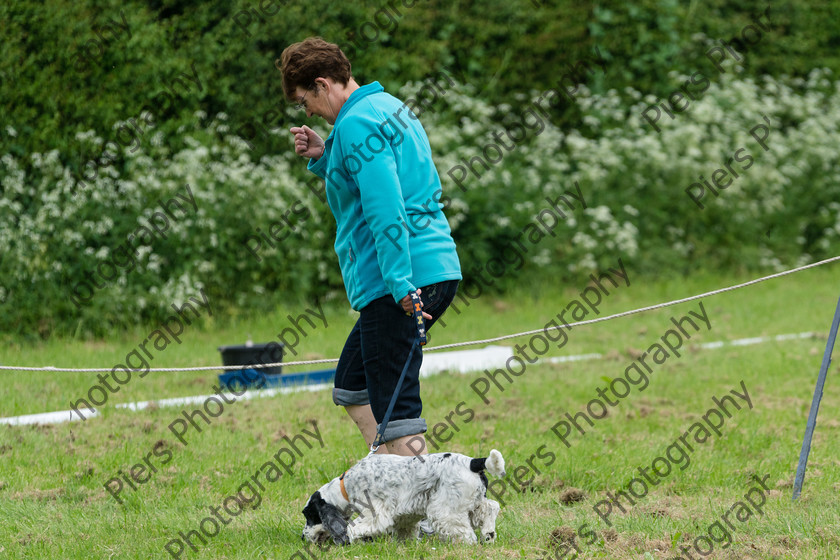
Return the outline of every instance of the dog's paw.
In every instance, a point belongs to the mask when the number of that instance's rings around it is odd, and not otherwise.
[[[345,534],[342,535],[336,536],[335,535],[332,539],[334,544],[340,546],[349,545],[350,541],[349,537]]]
[[[374,541],[374,537],[370,535],[363,535],[365,536],[360,536],[356,538],[355,538],[353,542],[365,542],[365,543]]]

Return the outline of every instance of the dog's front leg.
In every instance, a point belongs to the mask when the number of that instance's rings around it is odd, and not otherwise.
[[[395,522],[395,535],[397,539],[413,541],[419,540],[420,536],[420,521],[415,521],[416,517],[414,516],[407,516]]]
[[[426,509],[426,515],[438,538],[458,543],[477,544],[477,539],[471,523],[472,503],[459,502],[450,494],[439,492],[429,502]]]
[[[496,533],[495,524],[500,508],[498,502],[484,498],[477,508],[470,512],[470,520],[473,528],[478,529],[481,535],[481,539],[483,543],[491,543],[495,541]]]
[[[351,544],[360,541],[371,540],[376,534],[374,527],[363,519],[358,519],[358,518],[348,525],[347,534],[348,539]]]
[[[433,521],[432,525],[436,530],[436,536],[442,540],[454,543],[477,544],[477,539],[475,533],[465,515],[462,519],[457,519],[451,518],[444,524],[440,524]]]

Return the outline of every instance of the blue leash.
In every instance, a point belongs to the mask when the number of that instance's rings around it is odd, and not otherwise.
[[[419,296],[414,292],[409,292],[413,305],[413,317],[416,322],[417,333],[418,335],[413,342],[410,351],[387,409],[375,438],[370,447],[370,454],[374,454],[378,449],[382,442],[386,428],[402,386],[403,382],[414,353],[418,347],[426,345],[427,341],[424,318],[422,314],[422,304]]]

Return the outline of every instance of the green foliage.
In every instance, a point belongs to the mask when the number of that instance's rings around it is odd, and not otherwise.
[[[515,243],[549,196],[557,197],[578,181],[590,208],[560,223],[553,236],[530,248],[524,271],[572,279],[611,261],[616,252],[632,257],[639,269],[657,273],[681,273],[701,266],[776,267],[831,253],[838,241],[836,158],[824,146],[837,144],[835,75],[810,72],[817,65],[838,70],[837,6],[789,1],[770,9],[771,29],[721,75],[705,55],[719,40],[737,36],[765,7],[764,3],[644,1],[629,4],[559,1],[417,2],[288,3],[155,1],[148,3],[46,1],[0,5],[4,49],[0,50],[0,190],[0,302],[0,329],[45,335],[55,329],[94,333],[163,316],[171,302],[202,287],[229,307],[259,308],[285,297],[324,297],[342,289],[331,245],[334,222],[299,158],[293,155],[287,127],[307,121],[284,101],[274,61],[289,43],[317,34],[345,46],[360,83],[378,80],[391,92],[446,68],[461,84],[422,115],[451,204],[448,213],[466,272],[482,266]],[[168,237],[141,242],[135,270],[124,269],[80,309],[68,299],[69,289],[100,268],[157,207],[187,185],[195,192],[199,213],[174,223]],[[691,182],[721,166],[764,112],[774,119],[773,149],[753,172],[699,212],[682,192]],[[547,99],[540,104],[553,123],[530,137],[461,193],[445,174],[462,159],[479,155],[494,133],[517,122],[542,91]],[[710,78],[711,88],[686,112],[662,121],[659,135],[638,117],[645,106],[667,98],[698,70]],[[297,200],[310,212],[291,236],[275,248],[264,241],[259,261],[245,249],[248,239],[278,223]],[[549,93],[574,64],[595,59],[598,52],[606,63],[581,75],[576,99]],[[497,288],[519,277],[511,272]]]
[[[646,93],[668,86],[667,73],[673,70],[689,73],[702,65],[708,66],[706,41],[731,38],[766,7],[757,0],[735,3],[722,0],[684,4],[649,0],[623,5],[596,2],[499,0],[478,3],[424,2],[351,2],[268,3],[263,14],[251,2],[76,2],[53,0],[46,3],[11,3],[0,7],[0,18],[8,23],[3,32],[4,49],[0,55],[0,103],[8,125],[18,131],[17,139],[2,135],[2,149],[15,155],[58,148],[64,161],[78,166],[79,153],[72,136],[79,131],[94,130],[107,139],[115,122],[138,116],[147,104],[160,111],[161,129],[173,133],[200,109],[210,115],[227,112],[235,129],[256,121],[283,101],[274,61],[288,44],[317,33],[344,46],[351,57],[355,75],[364,82],[379,80],[390,90],[447,66],[476,86],[482,98],[493,104],[508,100],[524,88],[542,90],[553,86],[567,66],[591,57],[596,46],[611,64],[608,73],[586,81],[595,93],[631,86]],[[838,7],[828,3],[788,2],[771,8],[769,16],[774,28],[747,54],[744,64],[752,75],[805,75],[815,66],[840,68],[836,46]],[[193,65],[202,83],[186,91],[177,85],[173,104],[157,103],[156,96]],[[256,157],[282,147],[272,138],[260,133]],[[266,125],[276,127],[292,123],[279,114]],[[97,28],[119,23],[119,34]],[[173,149],[178,147],[178,134],[172,134]]]
[[[445,187],[447,212],[468,282],[504,270],[495,287],[503,290],[527,273],[577,281],[623,257],[635,271],[658,275],[689,272],[707,267],[745,269],[777,268],[836,253],[840,246],[840,178],[837,174],[840,116],[837,84],[827,71],[814,71],[808,80],[763,80],[724,78],[708,88],[691,112],[661,123],[658,133],[640,117],[651,98],[630,90],[637,101],[628,107],[617,94],[597,95],[584,92],[579,100],[585,131],[563,131],[537,114],[536,92],[512,105],[492,106],[475,98],[474,87],[457,85],[428,103],[422,115]],[[127,153],[121,173],[106,165],[89,187],[74,180],[55,152],[31,155],[25,163],[7,154],[0,162],[6,182],[0,210],[14,227],[0,231],[0,273],[12,295],[3,327],[14,332],[29,332],[40,320],[44,332],[59,324],[93,332],[166,316],[170,305],[204,288],[213,301],[255,310],[289,297],[324,297],[342,289],[332,247],[334,222],[320,196],[321,182],[310,175],[291,148],[253,163],[243,140],[233,135],[224,113],[183,131],[184,149],[170,154],[161,131],[148,128],[149,148]],[[135,240],[137,259],[119,266],[118,253],[138,228],[152,223],[161,203],[183,193],[189,184],[196,206],[170,220],[166,233]],[[740,176],[716,197],[707,190],[700,209],[684,192],[730,162]],[[765,123],[761,115],[769,117],[767,152],[748,131]],[[489,150],[518,125],[525,135],[519,143]],[[77,135],[78,143],[101,151],[103,140],[90,133]],[[754,159],[749,166],[731,161],[741,147]],[[397,94],[412,99],[424,84],[410,84]],[[473,158],[488,158],[487,154],[502,154],[502,163],[484,165]],[[107,277],[105,288],[80,287]],[[569,196],[579,188],[587,208]],[[274,243],[265,237],[278,230]],[[36,171],[27,176],[26,162]],[[207,120],[198,112],[195,123]]]

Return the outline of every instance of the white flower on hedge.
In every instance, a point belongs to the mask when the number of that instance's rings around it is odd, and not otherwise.
[[[540,248],[532,258],[531,261],[533,264],[539,267],[544,267],[549,266],[552,262],[552,258],[551,251],[546,248]]]
[[[576,231],[572,239],[572,244],[575,249],[589,250],[594,249],[599,245],[596,240],[582,231]]]
[[[146,268],[149,272],[156,273],[160,272],[161,264],[161,260],[160,256],[155,253],[150,253],[147,262]]]
[[[152,146],[156,147],[160,147],[164,145],[164,134],[160,131],[156,131],[151,136],[149,141]],[[140,151],[138,149],[136,153],[139,156]]]
[[[626,91],[623,97],[612,91],[579,103],[585,124],[599,127],[599,138],[586,138],[573,129],[564,133],[549,125],[538,138],[531,136],[477,181],[470,173],[467,194],[452,186],[445,173],[467,154],[478,154],[499,128],[500,108],[469,97],[469,88],[448,91],[441,107],[422,115],[447,195],[454,201],[446,213],[453,231],[466,220],[484,219],[502,229],[531,218],[548,193],[571,189],[577,179],[588,202],[602,200],[612,210],[607,216],[585,216],[587,238],[568,233],[573,240],[563,258],[573,261],[568,268],[583,271],[604,259],[604,250],[637,251],[639,238],[634,222],[618,220],[612,213],[644,225],[648,199],[659,207],[670,202],[681,217],[685,186],[723,164],[739,146],[746,146],[756,158],[755,164],[717,198],[707,197],[707,212],[726,225],[790,218],[784,206],[791,189],[826,189],[838,184],[835,147],[840,141],[840,92],[826,71],[813,71],[808,80],[738,80],[725,75],[673,120],[663,115],[660,134],[640,119],[642,93]],[[74,172],[54,161],[53,152],[37,155],[39,178],[31,177],[10,154],[1,156],[4,192],[0,208],[20,214],[17,229],[0,231],[0,250],[18,276],[30,283],[55,272],[50,269],[25,276],[32,267],[27,260],[40,242],[50,253],[55,241],[91,257],[87,247],[109,227],[100,217],[80,227],[83,216],[138,216],[189,182],[199,202],[199,220],[185,220],[177,229],[191,261],[184,265],[200,277],[207,264],[216,262],[207,252],[217,238],[234,238],[251,232],[254,223],[274,221],[294,199],[303,199],[319,219],[329,217],[325,206],[306,187],[307,174],[291,149],[253,163],[243,140],[227,135],[222,144],[204,148],[194,137],[184,141],[190,146],[177,153],[138,151],[128,162],[127,171],[118,178],[116,169],[102,169],[90,185],[76,184]],[[329,235],[307,225],[285,261],[293,272],[297,266],[316,267],[319,279],[334,278]],[[784,132],[773,129],[768,140],[771,150],[765,153],[748,133],[764,112],[776,122],[780,114],[793,121]],[[828,252],[840,242],[840,211],[835,209],[823,219],[826,225],[818,246]],[[614,207],[608,194],[618,188],[650,198]],[[471,215],[464,199],[480,195],[491,201],[484,216]],[[689,255],[692,249],[681,236],[669,233],[663,241],[677,254]],[[252,225],[220,224],[216,217],[235,207]],[[493,196],[502,189],[517,195],[509,205],[492,205]],[[151,286],[149,306],[169,305],[156,286]],[[79,144],[103,143],[91,131],[75,134]],[[33,194],[40,202],[25,209],[20,202]],[[564,231],[579,227],[571,215],[563,224]],[[533,266],[550,266],[540,253]],[[456,121],[463,117],[471,126],[461,131]],[[214,119],[206,129],[211,132],[223,125]],[[656,240],[646,240],[652,250],[657,250]],[[190,252],[192,239],[202,243]],[[139,248],[143,255],[150,255],[150,247]],[[301,254],[316,262],[304,264]],[[775,264],[771,250],[766,262]],[[194,122],[185,129],[200,130]],[[2,250],[15,245],[17,252]]]
[[[639,215],[639,210],[634,207],[628,204],[626,204],[621,208],[628,214],[629,214],[634,217]]]
[[[204,261],[200,261],[197,265],[197,270],[201,273],[207,274],[215,271],[216,269],[215,263],[206,260]]]

